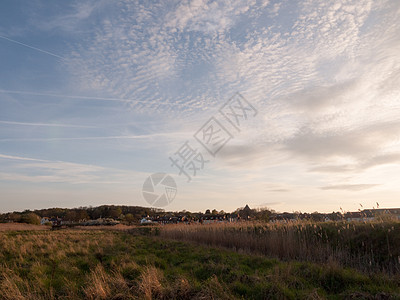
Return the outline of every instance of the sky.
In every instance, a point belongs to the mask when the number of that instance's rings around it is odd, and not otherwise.
[[[153,173],[168,173],[176,183],[176,193],[163,208],[169,211],[203,211],[210,209],[232,211],[247,204],[252,208],[265,207],[278,211],[327,212],[378,207],[399,207],[400,185],[400,2],[391,0],[219,1],[196,0],[192,1],[79,1],[3,0],[0,6],[0,212],[56,207],[73,207],[109,204],[150,206],[142,192],[146,179]],[[156,195],[164,193],[165,186],[154,181]]]

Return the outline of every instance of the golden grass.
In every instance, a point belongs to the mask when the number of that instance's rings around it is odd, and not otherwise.
[[[136,285],[123,277],[122,272],[127,269],[131,270],[142,269],[132,259],[129,253],[115,258],[121,263],[108,267],[112,270],[106,271],[104,266],[100,263],[90,269],[83,282],[82,286],[77,285],[75,276],[81,276],[82,272],[75,265],[71,265],[70,257],[78,256],[83,258],[91,256],[100,259],[106,256],[105,249],[115,246],[116,233],[110,231],[61,230],[63,231],[32,232],[28,234],[20,234],[0,232],[0,262],[4,262],[0,266],[0,299],[14,300],[53,299],[56,291],[51,286],[55,280],[61,280],[63,299],[74,299],[81,298],[80,294],[84,294],[84,299],[137,299],[138,292],[146,299],[163,298],[165,293],[171,291],[162,286],[163,273],[152,265],[144,267],[138,276]],[[29,265],[30,280],[26,281],[16,270],[21,271],[21,266],[27,265],[27,259],[35,261]],[[178,289],[183,293],[187,288],[188,282],[183,280]]]
[[[122,231],[126,231],[131,230],[135,228],[137,228],[140,226],[132,225],[116,224],[118,225],[109,226],[105,225],[93,226],[76,226],[71,228],[71,229],[82,230],[109,230]]]
[[[16,231],[39,230],[49,230],[50,228],[48,226],[36,225],[21,223],[0,223],[0,231]]]
[[[147,266],[141,276],[141,281],[139,287],[139,288],[143,293],[145,299],[150,300],[155,298],[159,298],[162,294],[163,289],[161,284],[162,278],[163,276],[161,272],[154,267],[152,266]]]

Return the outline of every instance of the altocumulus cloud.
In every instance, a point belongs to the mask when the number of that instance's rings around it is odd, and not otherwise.
[[[187,138],[229,98],[236,92],[242,93],[259,111],[257,119],[218,154],[216,160],[207,166],[210,173],[216,172],[224,182],[229,180],[246,191],[260,183],[273,182],[275,187],[254,189],[252,196],[262,198],[262,192],[272,193],[286,204],[291,197],[299,199],[313,193],[310,203],[330,190],[347,192],[362,190],[374,192],[374,182],[386,182],[378,190],[397,185],[396,178],[384,172],[389,168],[393,173],[400,160],[399,88],[400,84],[400,38],[399,33],[400,1],[342,0],[331,2],[320,0],[288,1],[194,1],[118,1],[111,4],[106,1],[73,2],[66,10],[32,23],[40,30],[71,39],[59,54],[73,94],[87,97],[70,96],[71,113],[79,103],[79,117],[59,119],[45,117],[58,116],[58,106],[40,121],[2,118],[4,127],[21,127],[28,123],[35,124],[38,136],[15,136],[8,131],[1,138],[2,143],[45,142],[63,145],[67,142],[82,145],[115,145],[118,158],[124,154],[122,147],[117,145],[123,138],[129,150],[142,145],[174,151]],[[3,157],[3,178],[21,175],[21,180],[61,181],[71,176],[73,182],[96,181],[108,171],[103,169],[52,161],[29,161],[21,154],[18,160]],[[129,128],[92,133],[80,127],[77,137],[68,124],[91,125],[99,121],[91,117],[99,107],[107,118],[101,121],[103,125],[122,120],[122,112],[137,119],[134,132]],[[59,93],[35,91],[38,101]],[[110,182],[123,178],[124,171],[115,170],[115,176],[105,177]],[[25,95],[20,92],[12,95],[19,99],[34,98],[35,94]],[[156,121],[154,127],[148,128],[142,120],[147,118]],[[17,162],[29,171],[21,173]],[[33,179],[32,170],[40,170]],[[86,117],[95,122],[81,122]],[[135,164],[148,154],[147,150]],[[166,133],[162,137],[156,135],[161,132]],[[236,198],[244,197],[234,192]]]

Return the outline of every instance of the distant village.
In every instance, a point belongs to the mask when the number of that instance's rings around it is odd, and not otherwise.
[[[0,222],[5,223],[16,222],[55,227],[70,226],[111,226],[119,224],[131,225],[168,224],[176,224],[180,223],[191,224],[207,224],[229,222],[259,221],[280,223],[293,222],[300,220],[308,220],[318,222],[345,221],[371,221],[376,219],[393,218],[400,219],[400,208],[395,208],[385,209],[381,208],[360,210],[355,212],[309,213],[294,212],[290,213],[286,212],[280,213],[267,209],[252,209],[247,205],[230,213],[214,210],[207,210],[203,213],[200,212],[194,213],[188,211],[174,212],[166,212],[162,209],[131,206],[124,206],[104,205],[97,207],[83,207],[70,209],[54,208],[48,209],[0,214]]]
[[[157,215],[152,217],[148,216],[141,219],[141,224],[156,223],[160,224],[177,223],[193,223],[191,222],[206,224],[224,222],[253,221],[264,221],[280,223],[285,222],[292,222],[300,220],[312,220],[318,222],[323,222],[338,221],[342,220],[347,221],[371,221],[377,218],[388,217],[393,217],[400,220],[400,208],[396,209],[381,209],[365,210],[354,212],[348,212],[344,213],[336,212],[326,214],[317,212],[313,213],[276,213],[271,211],[251,209],[247,204],[245,207],[232,213],[223,214],[217,213],[213,214],[209,210],[195,217],[183,215],[179,216],[168,216],[170,215],[161,216]]]

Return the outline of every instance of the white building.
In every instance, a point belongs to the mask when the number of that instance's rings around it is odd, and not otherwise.
[[[43,217],[41,220],[40,224],[42,225],[46,225],[46,224],[51,222],[49,218],[47,217]]]

